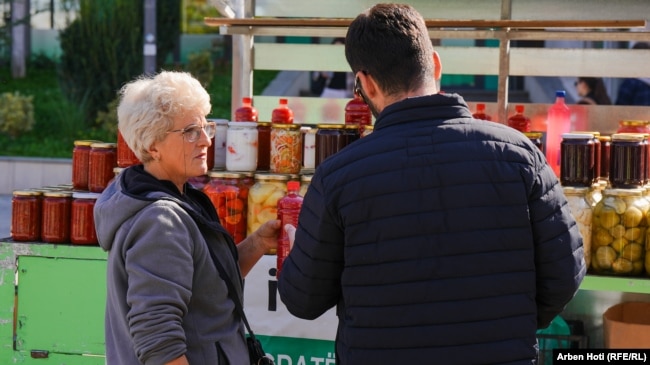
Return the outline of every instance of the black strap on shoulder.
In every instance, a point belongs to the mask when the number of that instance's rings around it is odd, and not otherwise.
[[[225,282],[228,288],[228,294],[235,304],[235,308],[237,312],[241,317],[251,338],[255,341],[255,335],[251,329],[244,312],[242,303],[239,297],[232,281],[218,259],[215,253],[209,243],[207,243],[208,248],[210,255],[216,266],[219,272],[220,276]]]

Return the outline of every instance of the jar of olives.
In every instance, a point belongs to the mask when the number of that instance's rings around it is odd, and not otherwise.
[[[576,221],[583,240],[583,245],[585,261],[588,269],[590,267],[591,255],[592,214],[594,205],[591,199],[591,188],[585,187],[564,186],[563,188],[571,213]]]
[[[645,247],[649,202],[644,198],[642,189],[605,189],[601,200],[594,206],[592,224],[591,269],[595,274],[608,274],[624,276],[639,276],[646,272]]]

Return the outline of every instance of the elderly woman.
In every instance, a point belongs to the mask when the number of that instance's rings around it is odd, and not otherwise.
[[[206,117],[211,108],[208,94],[197,80],[185,72],[162,72],[156,76],[140,78],[125,85],[120,91],[121,99],[118,109],[119,129],[127,143],[142,163],[125,169],[104,191],[95,206],[95,223],[100,246],[108,252],[107,291],[105,330],[107,364],[249,364],[244,327],[209,251],[214,250],[241,298],[243,278],[264,253],[275,247],[280,223],[276,220],[269,221],[237,245],[220,224],[216,211],[207,196],[189,184],[187,179],[207,173],[207,151],[215,132],[215,124],[207,122]]]

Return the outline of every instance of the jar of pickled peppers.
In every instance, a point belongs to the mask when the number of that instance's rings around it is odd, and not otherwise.
[[[210,182],[202,189],[210,199],[216,210],[222,225],[232,236],[236,244],[240,243],[246,236],[247,225],[246,224],[249,187],[244,180],[245,176],[241,173],[222,171],[209,171]]]

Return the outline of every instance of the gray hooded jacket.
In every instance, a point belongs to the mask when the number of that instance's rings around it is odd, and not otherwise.
[[[243,364],[249,362],[243,325],[228,294],[228,290],[209,254],[208,245],[213,247],[222,264],[229,273],[241,298],[242,282],[233,241],[219,222],[215,210],[206,195],[188,185],[185,194],[180,194],[171,182],[158,180],[144,171],[143,166],[139,165],[124,170],[104,191],[95,205],[94,218],[100,246],[108,252],[107,291],[105,330],[107,365],[162,364],[185,354],[191,364]]]

